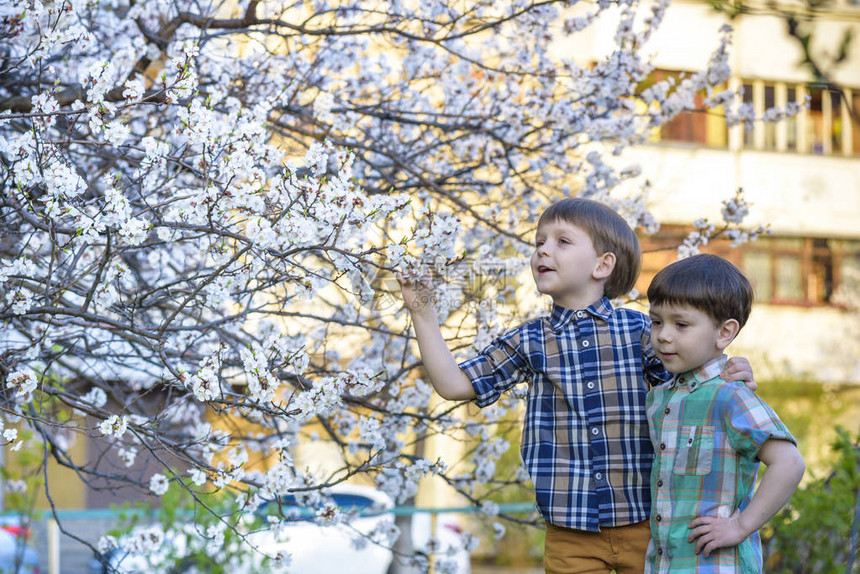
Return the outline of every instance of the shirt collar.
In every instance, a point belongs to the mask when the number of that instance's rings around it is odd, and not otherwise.
[[[672,387],[681,386],[688,386],[690,391],[693,392],[699,388],[704,383],[712,379],[719,377],[727,363],[727,356],[723,354],[707,362],[696,369],[683,373],[678,374],[672,382]]]
[[[603,297],[592,304],[585,309],[581,310],[573,310],[554,304],[552,310],[549,320],[552,326],[555,331],[560,331],[575,317],[583,318],[582,311],[606,322],[614,310],[608,298]]]

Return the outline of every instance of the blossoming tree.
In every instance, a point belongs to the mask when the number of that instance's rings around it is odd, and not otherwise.
[[[44,445],[45,456],[75,470],[81,480],[163,494],[171,484],[193,493],[218,490],[233,492],[237,511],[291,492],[311,507],[323,505],[325,489],[364,475],[401,503],[413,496],[419,479],[434,473],[491,516],[496,509],[482,499],[486,484],[515,478],[494,476],[493,463],[508,446],[492,440],[487,426],[430,397],[392,273],[437,272],[453,345],[478,347],[508,322],[536,312],[541,303],[519,271],[530,248],[530,226],[548,202],[575,193],[612,204],[646,234],[658,226],[646,209],[647,184],[617,156],[706,93],[708,107],[725,106],[730,123],[751,119],[751,112],[731,92],[714,89],[729,77],[727,30],[706,69],[675,83],[670,80],[642,88],[652,68],[642,52],[669,2],[472,1],[464,2],[288,2],[11,0],[0,5],[0,222],[0,376],[0,408],[7,448],[18,449],[26,439]],[[618,21],[614,49],[594,63],[577,63],[559,46],[609,10]],[[461,461],[424,459],[420,446],[425,436],[461,434],[464,429],[485,439]],[[318,474],[295,461],[295,446],[311,439],[333,445],[342,453],[335,471]],[[107,468],[102,457],[81,461],[70,454],[71,440],[102,439],[123,465]],[[745,206],[741,198],[725,204],[726,227],[738,239]],[[516,394],[490,413],[490,422],[518,404]],[[396,527],[375,535],[375,543],[393,544]],[[714,232],[705,221],[687,248]],[[127,471],[143,459],[149,462],[149,474]],[[508,281],[480,281],[503,271]]]

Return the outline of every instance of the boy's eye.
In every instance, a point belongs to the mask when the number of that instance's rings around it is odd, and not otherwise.
[[[656,319],[652,318],[651,321],[652,321],[652,325],[661,325],[661,321],[658,319]]]
[[[568,239],[564,238],[560,238],[559,241],[559,243],[563,244],[567,244],[571,243]]]
[[[688,325],[687,323],[679,322],[677,324],[676,322],[676,327],[678,327],[680,329],[686,328]]]

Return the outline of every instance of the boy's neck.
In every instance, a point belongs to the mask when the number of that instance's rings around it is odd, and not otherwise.
[[[604,291],[603,284],[601,283],[591,288],[584,290],[580,293],[570,294],[564,297],[557,298],[553,298],[553,304],[568,309],[575,310],[586,309],[604,296]]]
[[[726,355],[725,355],[724,351],[721,351],[706,361],[702,363],[696,367],[683,371],[686,373],[694,372],[698,372],[707,366],[712,364],[717,360],[723,358],[723,362],[724,364]],[[669,371],[674,375],[679,375],[684,373]],[[722,370],[721,366],[717,374]]]

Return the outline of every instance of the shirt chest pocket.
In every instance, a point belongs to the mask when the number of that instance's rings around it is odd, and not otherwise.
[[[674,474],[693,475],[706,475],[711,472],[715,437],[715,427],[706,425],[698,426],[681,425],[678,437],[679,442],[674,465]]]

